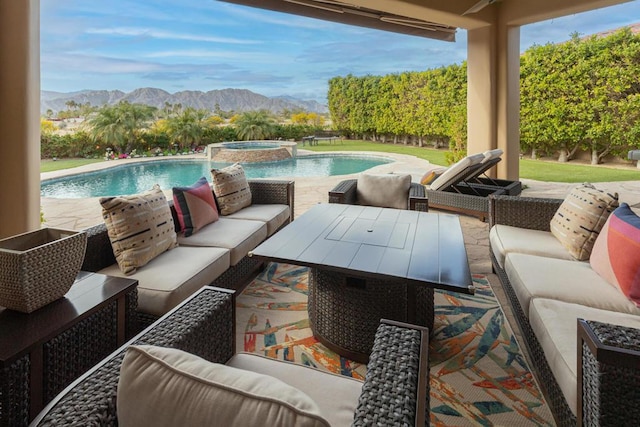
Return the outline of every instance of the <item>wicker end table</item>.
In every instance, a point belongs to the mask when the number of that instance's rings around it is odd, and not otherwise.
[[[115,350],[137,332],[137,280],[112,277],[94,273],[80,272],[72,287],[64,297],[28,314],[0,308],[0,425],[22,426],[26,424],[52,399],[65,387],[100,360]]]
[[[355,205],[333,204],[318,204],[258,246],[250,255],[268,260],[310,267],[308,310],[311,328],[316,338],[337,353],[352,360],[366,363],[374,341],[375,331],[382,318],[417,324],[433,329],[433,291],[437,288],[473,294],[472,281],[459,218],[453,215]]]
[[[640,416],[640,346],[640,330],[633,328],[586,320],[578,319],[577,365],[577,388],[578,402],[577,426],[621,426],[634,424]]]

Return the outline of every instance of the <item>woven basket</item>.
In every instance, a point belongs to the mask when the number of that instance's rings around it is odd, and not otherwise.
[[[0,306],[22,312],[29,313],[65,295],[74,282],[82,264],[86,249],[87,237],[85,232],[47,228],[14,236],[0,241]]]

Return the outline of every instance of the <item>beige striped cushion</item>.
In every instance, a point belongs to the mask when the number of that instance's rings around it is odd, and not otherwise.
[[[104,219],[117,263],[124,274],[134,274],[137,268],[143,266],[160,254],[177,246],[177,241],[174,224],[170,209],[165,196],[160,187],[156,184],[151,191],[135,195],[104,198],[100,199]]]
[[[588,260],[595,241],[611,212],[618,206],[618,193],[610,194],[597,189],[588,183],[574,188],[563,202],[552,219],[550,224],[551,232],[574,257],[579,260]]]
[[[251,205],[251,192],[245,175],[244,170],[240,164],[236,164],[220,169],[212,169],[213,190],[217,200],[218,206],[222,215],[229,215]]]

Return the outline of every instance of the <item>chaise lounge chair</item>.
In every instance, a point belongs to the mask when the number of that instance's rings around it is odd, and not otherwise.
[[[449,167],[430,184],[425,185],[425,191],[430,208],[457,212],[477,217],[484,222],[488,214],[488,196],[492,194],[518,196],[521,192],[521,182],[489,178],[486,173],[501,161],[502,150],[496,149],[468,156]]]

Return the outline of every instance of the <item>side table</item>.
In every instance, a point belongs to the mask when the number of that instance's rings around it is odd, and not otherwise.
[[[116,349],[137,332],[137,280],[113,277],[81,271],[69,292],[62,298],[28,314],[0,308],[0,426],[10,425],[15,426],[27,425],[47,403],[76,378]]]
[[[577,360],[577,426],[619,426],[635,424],[640,416],[640,408],[638,404],[640,400],[640,329],[598,322],[590,320],[578,319]]]

